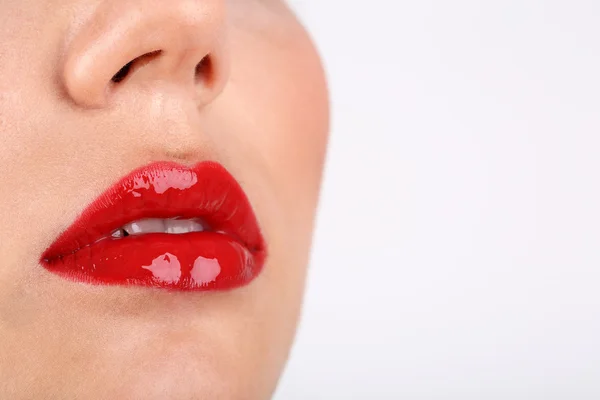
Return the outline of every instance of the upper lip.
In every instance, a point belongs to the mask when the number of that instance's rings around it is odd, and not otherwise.
[[[42,260],[49,261],[74,253],[83,248],[92,245],[129,222],[147,218],[199,218],[206,222],[212,231],[222,232],[238,241],[253,254],[264,252],[264,242],[252,210],[247,202],[239,202],[239,198],[246,198],[242,190],[232,178],[222,176],[214,179],[215,171],[225,171],[219,164],[212,162],[204,162],[194,169],[188,168],[176,163],[160,162],[135,170],[108,190],[83,212],[76,222],[59,237],[42,255]],[[164,201],[156,202],[148,201],[147,197],[140,195],[142,191],[166,192],[168,189],[177,189],[166,196]],[[212,174],[203,175],[202,170],[213,169]],[[177,175],[178,180],[169,180],[169,174]],[[237,202],[234,206],[224,207],[227,202]]]

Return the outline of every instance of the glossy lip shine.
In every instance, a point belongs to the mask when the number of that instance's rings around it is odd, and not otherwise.
[[[251,206],[241,187],[223,166],[214,162],[203,162],[191,168],[174,163],[163,162],[152,164],[134,171],[114,185],[89,206],[81,215],[42,255],[41,264],[49,270],[69,279],[93,284],[146,286],[188,291],[225,290],[249,284],[260,272],[266,256],[265,244]],[[181,234],[151,233],[115,238],[111,234],[128,223],[146,218],[177,219],[200,219],[210,228],[201,232],[190,232]]]

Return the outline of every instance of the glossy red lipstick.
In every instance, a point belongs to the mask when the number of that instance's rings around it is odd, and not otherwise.
[[[152,164],[134,171],[114,185],[89,206],[73,224],[42,254],[41,263],[47,269],[69,279],[95,284],[148,286],[179,290],[224,290],[246,285],[261,272],[266,254],[265,244],[251,206],[241,187],[223,166],[214,162],[203,162],[192,168],[173,163],[162,162]]]

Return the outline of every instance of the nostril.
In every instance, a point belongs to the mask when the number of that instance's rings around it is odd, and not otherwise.
[[[110,80],[114,83],[118,83],[124,81],[136,68],[136,70],[150,62],[153,59],[159,56],[162,51],[161,50],[157,50],[152,52],[147,53],[132,60],[123,66]]]
[[[129,73],[134,61],[131,61],[124,66],[112,77],[111,81],[115,83],[118,83],[124,80]]]
[[[196,82],[199,83],[210,84],[213,79],[214,70],[212,58],[210,54],[204,56],[200,62],[196,66],[195,70],[195,74]]]

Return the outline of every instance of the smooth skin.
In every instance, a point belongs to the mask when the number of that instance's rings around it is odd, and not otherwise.
[[[286,5],[278,0],[2,0],[0,4],[0,399],[270,399],[289,352],[299,314],[328,132],[328,100],[321,62],[308,36]],[[123,175],[140,166],[159,160],[175,161],[189,166],[203,160],[219,161],[236,177],[249,197],[268,244],[269,254],[263,273],[250,285],[235,291],[216,293],[175,292],[137,287],[94,286],[68,281],[46,271],[39,263],[40,255],[92,200]],[[123,80],[110,78],[131,61],[135,60]]]

